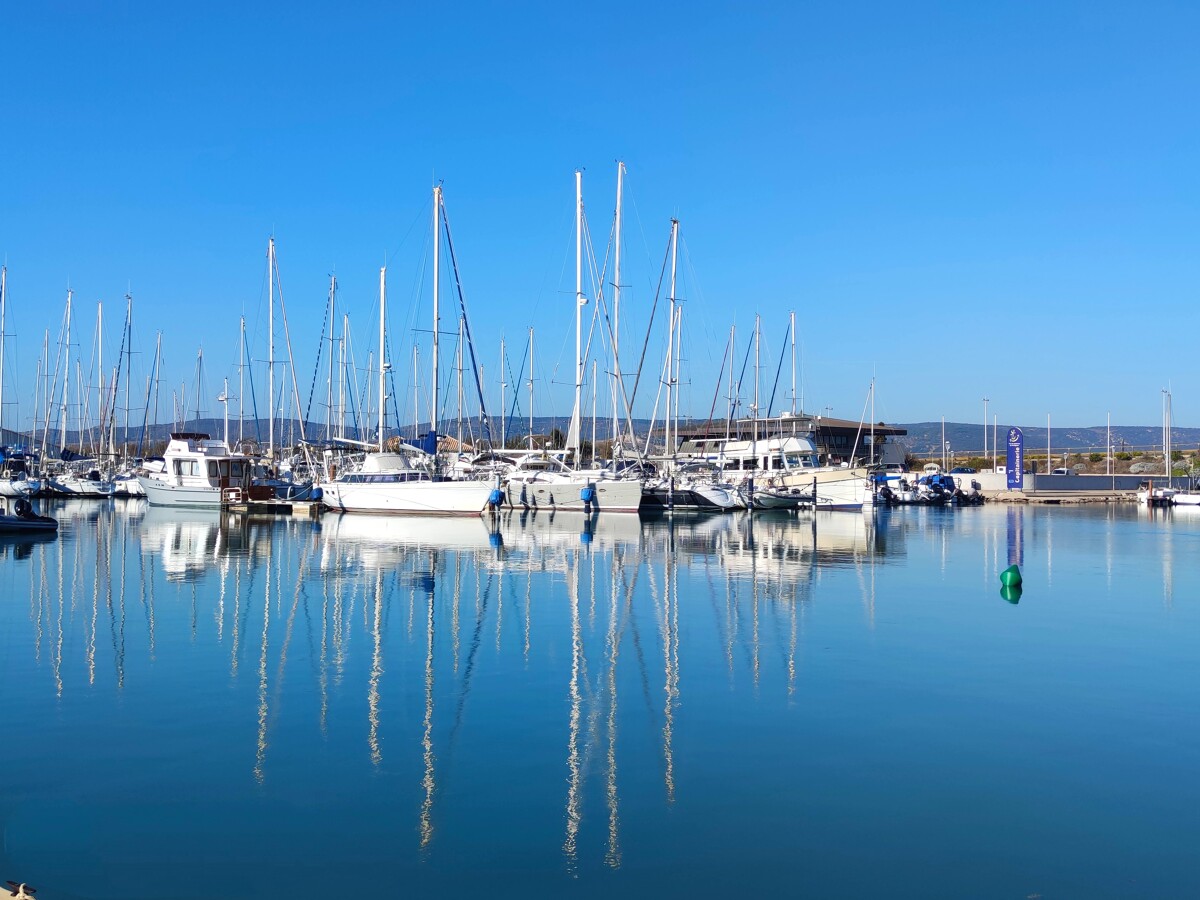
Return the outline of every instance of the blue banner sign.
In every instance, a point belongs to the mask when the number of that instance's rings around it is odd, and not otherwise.
[[[1011,490],[1021,490],[1023,486],[1023,471],[1024,465],[1023,442],[1023,433],[1020,428],[1013,427],[1008,430],[1006,467],[1007,475],[1007,487]]]

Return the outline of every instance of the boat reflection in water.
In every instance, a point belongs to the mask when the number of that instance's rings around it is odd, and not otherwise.
[[[120,720],[130,742],[151,740],[167,709],[191,707],[198,725],[177,732],[176,760],[138,775],[111,775],[129,790],[168,790],[175,765],[223,773],[226,812],[262,828],[315,790],[338,829],[408,867],[434,866],[441,843],[452,856],[466,843],[485,870],[499,850],[462,822],[469,806],[500,822],[508,815],[528,838],[506,849],[533,869],[580,873],[621,869],[630,852],[624,828],[668,827],[663,818],[694,787],[679,756],[690,733],[688,691],[749,687],[797,693],[798,631],[821,568],[871,567],[883,551],[870,518],[835,514],[703,517],[647,522],[635,517],[507,510],[477,519],[416,519],[348,514],[304,518],[249,518],[201,510],[81,504],[54,511],[75,528],[75,540],[31,547],[27,555],[34,668],[47,664],[59,698],[87,686],[110,686],[117,703],[91,698]],[[138,826],[118,818],[106,824],[118,838]],[[636,790],[635,813],[622,811],[626,784]],[[115,765],[123,746],[105,746]],[[354,797],[353,812],[333,797]],[[204,842],[184,827],[183,840]]]
[[[62,522],[56,541],[0,545],[0,632],[4,637],[6,725],[15,736],[0,773],[10,874],[43,886],[47,897],[202,898],[211,891],[194,873],[208,864],[247,896],[311,896],[314,873],[334,872],[340,894],[382,898],[406,890],[480,896],[791,894],[874,896],[966,858],[955,882],[974,883],[973,850],[995,837],[996,820],[1042,823],[1004,832],[1015,864],[1002,893],[1056,882],[1053,872],[1029,882],[1025,864],[1041,866],[1046,837],[1102,823],[1107,846],[1130,846],[1129,867],[1160,847],[1171,870],[1149,893],[1173,897],[1194,868],[1189,830],[1196,799],[1186,788],[1195,729],[1187,719],[1142,710],[1187,709],[1193,680],[1173,678],[1194,657],[1194,600],[1200,586],[1189,556],[1200,522],[1167,510],[1016,508],[878,510],[868,517],[821,513],[644,518],[542,510],[458,520],[354,516],[271,518],[57,500],[42,508]],[[1163,790],[1114,786],[1110,772],[1149,746],[1164,765]],[[1020,558],[1028,587],[1018,607],[996,597],[997,577]],[[1094,841],[1064,842],[1074,877],[1089,872]],[[1046,676],[1065,662],[1095,683]],[[1004,769],[1004,792],[970,773]],[[1058,749],[1026,762],[1029,739]],[[1110,666],[1114,634],[1131,664]],[[1135,818],[1104,816],[1117,803]]]

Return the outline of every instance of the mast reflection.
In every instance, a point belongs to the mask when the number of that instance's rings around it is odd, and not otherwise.
[[[648,524],[633,516],[594,518],[575,513],[501,511],[492,521],[329,515],[317,523],[302,519],[255,519],[208,512],[112,506],[77,508],[66,515],[65,540],[30,545],[28,558],[32,654],[58,698],[82,686],[141,687],[188,654],[183,677],[210,677],[228,687],[228,717],[237,722],[238,773],[249,785],[275,783],[303,739],[332,743],[340,732],[352,734],[358,765],[385,784],[400,772],[409,792],[405,815],[410,841],[425,856],[438,849],[439,808],[475,765],[480,729],[495,726],[496,711],[470,708],[470,691],[494,690],[487,667],[526,676],[533,687],[553,679],[553,721],[532,734],[554,759],[554,837],[547,842],[572,874],[592,864],[619,870],[628,856],[621,834],[631,818],[621,794],[645,770],[657,784],[654,802],[667,809],[685,794],[686,694],[698,689],[693,673],[713,663],[728,681],[795,696],[805,605],[816,599],[823,571],[845,570],[873,576],[872,565],[904,550],[903,529],[882,540],[868,518],[855,516],[721,516]],[[389,729],[402,731],[404,739],[388,744]]]

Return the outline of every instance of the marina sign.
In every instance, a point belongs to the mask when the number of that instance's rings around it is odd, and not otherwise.
[[[1007,487],[1011,490],[1021,490],[1023,486],[1023,433],[1019,427],[1013,427],[1008,430],[1007,449]]]

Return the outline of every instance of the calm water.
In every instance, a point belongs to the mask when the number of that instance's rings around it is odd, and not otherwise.
[[[1123,508],[900,510],[878,514],[642,521],[633,517],[504,519],[496,536],[480,521],[436,521],[347,516],[243,523],[200,513],[72,502],[50,506],[64,524],[58,541],[0,544],[0,664],[5,742],[0,777],[0,879],[29,880],[43,898],[202,898],[222,881],[256,897],[409,896],[422,889],[446,896],[623,896],[1156,897],[1200,897],[1200,517]],[[1018,604],[1001,597],[998,573],[1019,557],[1027,583]]]

